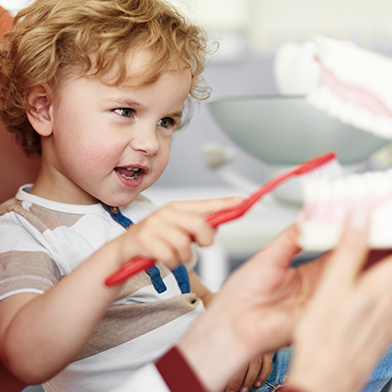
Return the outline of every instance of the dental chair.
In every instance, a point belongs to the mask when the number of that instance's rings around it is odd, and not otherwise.
[[[39,166],[39,159],[33,159],[27,158],[20,147],[14,141],[11,134],[6,131],[4,124],[0,121],[0,203],[1,203],[14,196],[21,185],[34,181],[37,175]],[[0,6],[0,44],[4,34],[11,29],[13,19],[11,15]]]
[[[34,181],[38,172],[38,168],[39,162],[26,158],[21,150],[12,139],[10,134],[6,130],[4,124],[0,121],[0,203],[14,196],[18,188],[23,184]],[[22,390],[26,385],[9,373],[9,372],[0,360],[0,390],[3,392],[17,392]],[[11,28],[13,17],[0,6],[0,37]]]
[[[26,158],[18,145],[12,140],[11,136],[6,130],[4,124],[0,121],[0,203],[4,202],[15,195],[19,187],[26,183],[34,182],[38,172],[39,161]],[[26,385],[15,378],[8,372],[0,360],[0,390],[3,392],[17,392],[22,390]]]
[[[21,159],[19,152],[5,129],[4,124],[0,121],[0,180],[1,184],[0,189],[0,202],[3,202],[13,196],[16,192],[19,186],[34,179],[36,175],[36,166],[31,164],[27,159]],[[8,392],[17,392],[22,390],[26,385],[12,376],[0,360],[0,381],[1,391]]]
[[[0,122],[0,203],[1,203],[9,199],[15,195],[19,187],[27,183],[31,183],[35,181],[38,172],[39,164],[39,159],[27,158],[20,147],[14,141],[2,122]]]

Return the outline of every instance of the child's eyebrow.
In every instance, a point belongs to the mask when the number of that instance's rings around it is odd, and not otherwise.
[[[175,112],[174,112],[170,114],[167,115],[167,117],[177,118],[181,118],[182,116],[182,111],[177,111]]]
[[[140,109],[144,109],[145,107],[144,105],[138,102],[124,98],[111,98],[113,99],[109,99],[109,101],[116,105],[122,105],[128,107],[136,107]]]
[[[138,102],[124,98],[114,98],[109,101],[113,103],[112,104],[123,106],[131,108],[137,108],[140,110],[142,110],[146,108],[146,106]],[[165,117],[180,118],[182,117],[183,112],[184,111],[180,110],[179,111],[175,111],[165,116]]]

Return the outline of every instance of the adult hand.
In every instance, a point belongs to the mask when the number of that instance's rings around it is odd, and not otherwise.
[[[363,213],[357,213],[351,218],[351,223],[343,235],[340,244],[329,256],[330,262],[314,296],[308,304],[295,332],[295,354],[291,369],[290,384],[308,392],[348,392],[359,391],[365,383],[370,373],[392,340],[392,287],[391,283],[392,271],[392,257],[388,256],[380,259],[381,252],[370,252],[368,247],[367,226]]]
[[[326,261],[324,255],[316,261],[294,268],[289,263],[300,250],[296,243],[297,229],[294,224],[286,230],[268,246],[239,268],[224,284],[221,291],[212,300],[208,310],[185,336],[181,339],[179,347],[207,387],[212,391],[218,390],[243,366],[258,355],[270,352],[291,343],[294,326],[304,306],[314,291]],[[223,366],[215,366],[220,360]]]

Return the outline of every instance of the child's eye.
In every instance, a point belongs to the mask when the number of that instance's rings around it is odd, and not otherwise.
[[[130,118],[133,117],[134,113],[134,110],[129,108],[117,108],[119,109],[114,109],[114,112],[124,117]]]
[[[174,125],[174,123],[173,119],[167,117],[160,120],[159,119],[158,125],[164,128],[168,128]]]

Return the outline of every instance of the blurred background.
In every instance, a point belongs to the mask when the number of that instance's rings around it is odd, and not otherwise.
[[[144,193],[159,205],[177,199],[190,199],[230,195],[239,193],[246,194],[266,181],[289,163],[296,164],[296,159],[288,159],[306,145],[312,152],[310,139],[299,134],[305,129],[317,138],[317,131],[325,128],[327,132],[338,125],[330,123],[331,119],[321,114],[309,124],[302,124],[301,120],[309,114],[288,106],[284,97],[302,97],[318,79],[308,44],[315,35],[324,35],[340,40],[349,40],[362,47],[387,55],[392,54],[392,2],[385,0],[366,1],[362,0],[260,0],[168,0],[175,6],[208,31],[211,41],[219,44],[217,51],[209,58],[204,75],[207,85],[211,87],[211,98],[194,104],[194,115],[189,125],[174,135],[171,158],[167,169],[154,186]],[[244,217],[220,227],[214,247],[200,251],[201,256],[200,273],[210,288],[217,289],[229,272],[266,244],[284,228],[296,219],[301,201],[297,189],[283,188],[268,196]],[[347,151],[359,145],[356,135],[363,138],[362,144],[373,146],[352,164],[355,170],[389,164],[390,158],[381,160],[376,153],[389,142],[363,135],[363,131],[357,131],[345,147]],[[286,45],[291,53],[283,53],[288,60],[285,69],[287,81],[297,79],[300,83],[283,88],[276,64],[277,56],[282,54]],[[0,0],[0,4],[13,14],[30,2],[25,0]],[[272,162],[257,152],[259,147],[269,151],[269,156],[286,157],[285,162]],[[214,103],[231,102],[227,110],[224,106],[218,115],[213,113]],[[247,139],[250,128],[260,138],[247,140],[248,148],[244,148],[241,138]],[[340,145],[339,133],[344,134],[338,127],[333,136],[335,145]],[[297,146],[287,141],[298,134]],[[257,106],[251,109],[247,99],[255,100]],[[271,108],[264,103],[272,97]],[[295,69],[306,69],[299,76]]]
[[[268,180],[277,171],[286,166],[288,162],[272,162],[257,152],[257,147],[267,143],[267,137],[277,135],[272,146],[265,146],[272,156],[279,156],[284,147],[286,157],[302,147],[288,145],[286,135],[298,134],[298,145],[311,147],[309,139],[299,136],[306,126],[317,135],[318,130],[336,128],[333,142],[339,145],[339,132],[345,133],[326,116],[320,115],[309,125],[301,125],[304,114],[287,106],[288,98],[301,99],[318,79],[312,63],[308,44],[315,35],[324,35],[340,40],[349,40],[361,47],[392,57],[392,2],[388,0],[295,0],[169,0],[179,9],[206,29],[212,41],[219,42],[219,48],[208,60],[204,78],[212,90],[210,99],[194,104],[194,117],[187,127],[174,135],[171,159],[165,172],[153,187],[144,193],[159,205],[174,200],[203,198],[248,193]],[[211,290],[217,290],[228,274],[296,219],[301,203],[295,188],[287,188],[285,192],[268,195],[244,217],[220,227],[214,246],[199,251],[198,271]],[[358,130],[349,141],[346,150],[355,149],[362,138],[365,145],[372,146],[358,158],[346,163],[353,170],[382,169],[391,165],[389,141],[368,137]],[[286,65],[287,80],[297,80],[301,83],[282,86],[276,59],[283,54],[294,62]],[[0,0],[0,5],[14,14],[29,2],[25,0]],[[255,149],[246,148],[241,142],[242,137],[246,140],[249,129],[260,130],[260,139],[253,142]],[[223,108],[219,113],[213,112],[215,103],[231,102],[228,109]],[[263,103],[272,102],[271,109],[262,111]],[[303,262],[310,259],[315,255],[301,255]],[[258,102],[255,108],[249,111],[250,101]],[[296,68],[308,70],[298,75]],[[267,113],[257,117],[257,112]],[[287,47],[291,52],[282,52]]]

